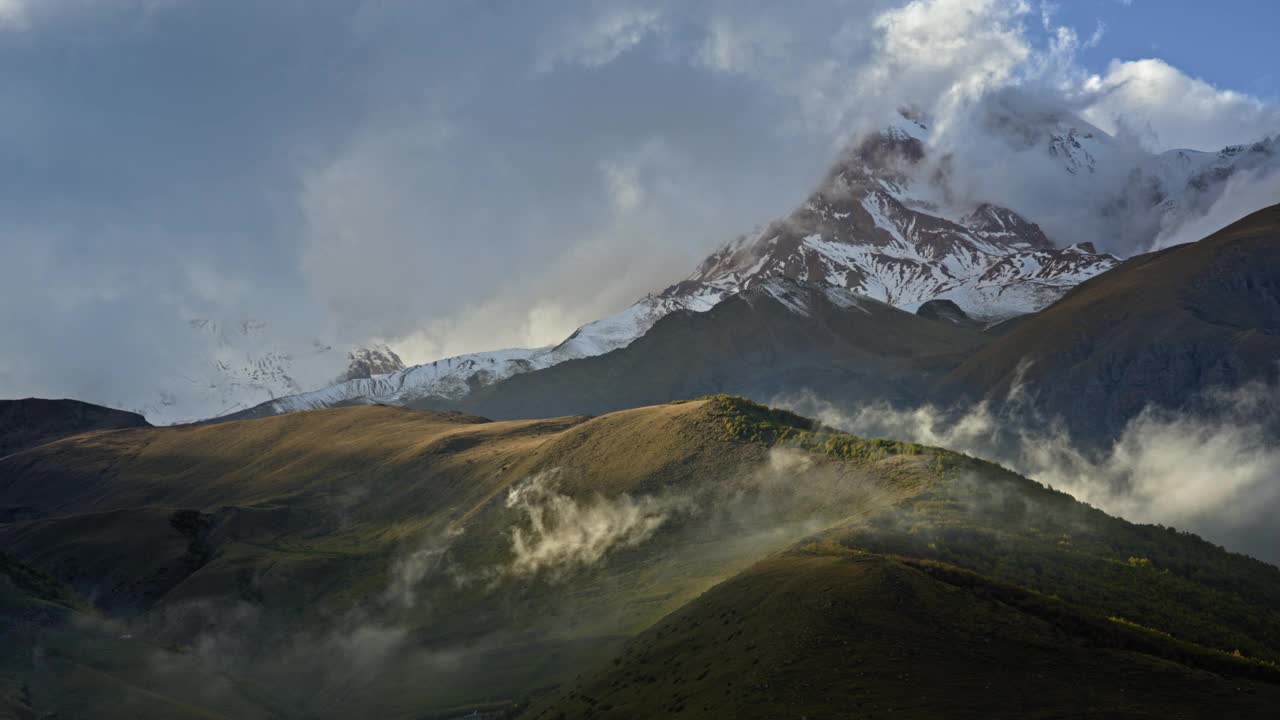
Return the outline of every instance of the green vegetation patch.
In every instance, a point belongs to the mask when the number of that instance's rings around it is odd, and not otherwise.
[[[866,439],[847,434],[786,410],[771,408],[741,397],[721,394],[702,398],[722,420],[729,436],[736,441],[760,443],[770,446],[793,447],[825,455],[830,458],[853,462],[868,462],[899,455],[916,455],[933,452],[950,455],[948,451],[935,450],[915,443],[888,439]]]

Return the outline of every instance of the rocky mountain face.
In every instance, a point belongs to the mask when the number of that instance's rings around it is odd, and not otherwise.
[[[1119,260],[1084,244],[1058,249],[1038,226],[1005,207],[985,203],[962,213],[940,207],[916,191],[915,170],[926,154],[924,125],[903,118],[901,125],[869,138],[832,169],[825,181],[798,210],[751,236],[742,237],[719,248],[687,279],[663,292],[664,297],[718,300],[772,277],[784,277],[817,285],[839,287],[912,311],[931,299],[950,299],[970,316],[991,322],[1041,309],[1080,282],[1114,266]]]
[[[339,383],[357,379],[371,379],[375,377],[392,374],[405,369],[405,365],[399,356],[388,347],[381,346],[373,348],[361,348],[353,350],[348,353],[348,368],[338,379]]]
[[[863,140],[836,163],[810,197],[790,215],[717,248],[690,276],[608,318],[585,325],[558,346],[507,349],[442,359],[384,374],[356,372],[342,382],[310,392],[273,392],[258,406],[236,402],[234,417],[267,415],[348,404],[380,403],[443,406],[459,403],[477,389],[572,360],[596,357],[629,345],[674,311],[706,312],[727,299],[777,278],[854,293],[912,312],[932,301],[949,301],[978,328],[1048,307],[1076,285],[1116,266],[1121,261],[1090,240],[1094,233],[1109,246],[1147,247],[1172,226],[1203,215],[1226,192],[1231,178],[1278,164],[1275,142],[1269,141],[1207,153],[1182,150],[1156,155],[1132,149],[1078,118],[996,104],[985,119],[987,131],[999,138],[995,157],[1034,163],[1049,186],[1034,189],[1035,204],[1022,197],[973,199],[960,189],[971,179],[956,174],[965,166],[943,146],[935,148],[928,122],[905,111],[892,126]],[[1067,243],[1046,233],[1036,216],[1043,214],[1059,227],[1087,227],[1087,237]],[[1055,208],[1042,200],[1062,195]]]

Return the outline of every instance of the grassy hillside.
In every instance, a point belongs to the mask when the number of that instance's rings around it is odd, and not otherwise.
[[[759,408],[742,432],[764,443],[787,437],[818,452],[833,453],[841,441],[863,452],[895,452],[933,462],[938,477],[892,508],[829,529],[723,583],[630,642],[616,656],[530,708],[527,718],[856,716],[955,717],[1211,717],[1224,712],[1246,717],[1271,717],[1280,694],[1280,570],[1169,528],[1129,524],[991,464],[946,451],[845,438],[829,444],[820,428]]]
[[[1076,630],[1072,617],[1027,612],[1006,596],[945,579],[900,560],[837,546],[802,547],[768,559],[714,589],[633,640],[617,656],[525,713],[529,718],[774,718],[778,717],[1033,718],[1093,717],[1126,718],[1273,717],[1280,685],[1204,671],[1126,646],[1123,638],[1109,642]]]
[[[0,717],[22,720],[52,717],[99,718],[251,719],[272,717],[258,701],[269,693],[208,670],[190,656],[133,636],[128,628],[97,613],[90,603],[54,578],[0,552]]]
[[[1211,707],[1247,716],[1275,701],[1280,642],[1280,570],[1164,528],[1130,525],[988,463],[913,443],[851,437],[804,418],[726,395],[603,415],[509,422],[388,407],[355,407],[204,426],[128,429],[77,436],[0,459],[0,497],[20,518],[0,525],[11,601],[4,612],[10,639],[0,674],[13,713],[85,718],[96,701],[119,696],[118,716],[428,718],[500,710],[532,697],[531,716],[843,716],[853,713],[936,716],[939,708],[974,717],[1089,714],[1194,716]]]
[[[57,400],[29,398],[18,400],[0,400],[0,457],[65,437],[95,430],[104,430],[128,427],[141,427],[149,425],[142,416],[135,413],[117,410],[73,400]]]
[[[362,708],[387,717],[412,716],[425,710],[506,703],[607,656],[618,644],[758,558],[846,517],[872,512],[919,490],[934,471],[922,458],[879,452],[856,457],[776,449],[743,435],[756,407],[721,397],[589,417],[510,422],[384,407],[358,407],[215,425],[127,430],[71,438],[0,460],[0,497],[27,519],[0,525],[0,547],[92,601],[94,608],[151,643],[194,651],[212,671],[274,687],[270,708],[288,714],[348,714]],[[316,677],[332,690],[315,692]]]

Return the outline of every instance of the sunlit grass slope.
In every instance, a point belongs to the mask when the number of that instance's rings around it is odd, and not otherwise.
[[[933,482],[936,466],[914,447],[871,443],[855,454],[848,439],[817,452],[797,436],[775,443],[752,438],[760,406],[722,397],[586,417],[510,422],[376,406],[337,409],[215,425],[121,430],[71,438],[0,460],[0,499],[19,521],[0,525],[3,549],[77,593],[105,618],[126,623],[149,642],[183,651],[218,647],[216,671],[271,687],[261,706],[286,716],[364,711],[395,718],[443,708],[503,704],[556,683],[610,653],[623,641],[759,558],[831,524],[882,510]],[[329,650],[340,654],[320,672],[321,690],[271,660],[283,656],[300,667]],[[369,636],[395,638],[370,668],[347,668],[353,648]],[[230,635],[259,643],[224,652]]]
[[[836,525],[722,583],[627,644],[622,652],[531,707],[527,717],[922,717],[1272,717],[1280,694],[1280,570],[1170,528],[1133,525],[989,463],[942,450],[831,435],[808,420],[752,406],[731,421],[734,434],[762,444],[790,443],[820,454],[855,457],[890,451],[933,468],[935,477],[892,507]]]

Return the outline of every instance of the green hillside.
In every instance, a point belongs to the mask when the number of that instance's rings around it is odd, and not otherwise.
[[[502,706],[608,656],[620,643],[762,556],[854,514],[871,512],[917,491],[932,471],[921,458],[867,457],[849,461],[740,440],[731,429],[743,416],[732,403],[700,400],[590,417],[511,422],[383,407],[347,408],[217,425],[125,430],[72,438],[0,460],[3,502],[22,508],[26,520],[0,525],[0,542],[7,551],[90,599],[97,610],[149,642],[204,654],[213,671],[274,688],[266,705],[274,712],[295,715],[406,717],[445,708]]]
[[[526,708],[533,717],[776,716],[786,707],[808,717],[910,712],[934,717],[942,706],[975,717],[1012,716],[1031,706],[1053,713],[1190,716],[1219,706],[1246,716],[1274,701],[1280,652],[1280,570],[1172,530],[1126,523],[988,463],[915,443],[850,437],[807,419],[726,395],[606,414],[511,422],[371,405],[204,426],[126,429],[75,436],[0,459],[0,497],[13,519],[0,525],[0,548],[5,552],[7,652],[0,667],[4,696],[16,717],[443,717]]]
[[[742,433],[761,442],[789,441],[828,455],[847,442],[855,455],[871,452],[919,453],[934,463],[938,479],[889,510],[829,529],[761,562],[702,596],[627,644],[619,654],[529,709],[527,717],[881,717],[1159,717],[1272,716],[1280,693],[1280,570],[1167,527],[1132,525],[986,462],[946,451],[836,437],[835,442],[813,423],[754,406],[745,413]]]

